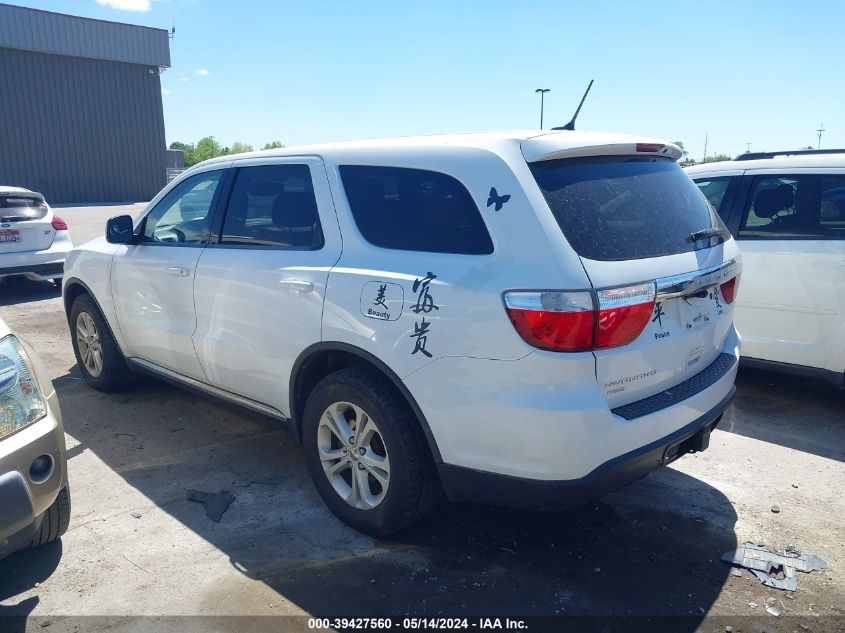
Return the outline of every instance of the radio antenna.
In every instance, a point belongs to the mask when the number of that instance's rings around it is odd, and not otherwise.
[[[595,80],[591,80],[571,120],[565,126],[552,128],[552,130],[560,130],[575,131],[575,122],[580,112],[586,98]]]

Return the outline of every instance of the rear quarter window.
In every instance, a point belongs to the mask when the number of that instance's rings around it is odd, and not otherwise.
[[[530,168],[556,220],[568,242],[580,256],[593,260],[614,261],[659,257],[708,248],[714,240],[688,241],[691,233],[711,228],[721,228],[726,238],[729,233],[708,201],[682,169],[671,159],[613,156],[554,160],[531,163]]]
[[[339,168],[342,181],[354,220],[364,239],[378,247],[400,250],[477,255],[493,253],[493,244],[478,208],[464,185],[451,176],[438,172],[408,168],[346,165]]]

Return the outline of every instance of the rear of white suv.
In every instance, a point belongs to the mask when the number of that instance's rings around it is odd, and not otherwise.
[[[67,224],[53,212],[40,193],[17,187],[0,187],[0,279],[12,276],[23,276],[35,280],[52,280],[59,284],[63,275],[64,263],[72,244]]]
[[[304,445],[306,461],[320,495],[340,518],[360,530],[380,535],[402,529],[434,507],[442,487],[450,499],[547,508],[572,506],[625,484],[689,451],[703,450],[732,394],[740,343],[731,320],[741,262],[737,247],[708,203],[675,162],[681,153],[673,146],[616,135],[534,132],[440,136],[290,148],[210,161],[190,170],[160,194],[134,224],[128,216],[111,219],[104,239],[72,251],[64,296],[82,374],[97,389],[114,389],[126,380],[127,364],[289,422]]]

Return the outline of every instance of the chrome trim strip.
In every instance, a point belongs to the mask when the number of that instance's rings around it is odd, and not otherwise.
[[[132,357],[127,359],[128,364],[137,366],[140,370],[159,375],[169,380],[186,385],[235,404],[283,421],[288,421],[287,417],[276,408],[255,401],[232,393],[186,376],[141,358]]]
[[[674,298],[686,296],[728,280],[740,273],[742,269],[742,256],[737,256],[729,261],[719,265],[696,271],[662,278],[656,280],[657,294],[655,299],[659,302]]]

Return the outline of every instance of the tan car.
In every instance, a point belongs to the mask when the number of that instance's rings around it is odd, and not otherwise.
[[[44,544],[57,539],[67,530],[70,516],[70,499],[68,489],[64,432],[56,393],[41,364],[30,348],[14,335],[5,322],[0,318],[0,558],[19,550]]]

